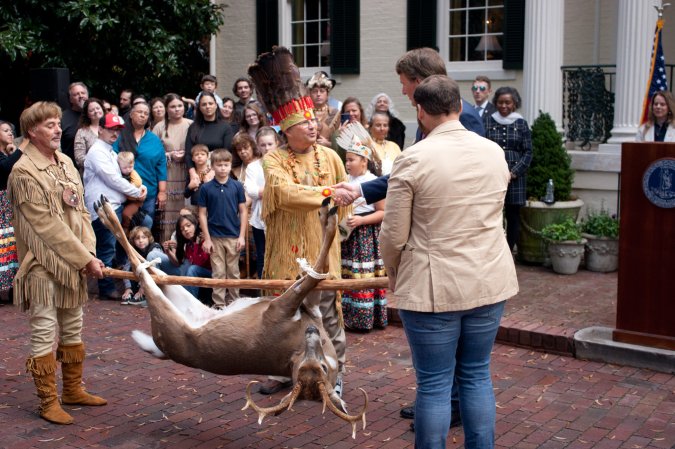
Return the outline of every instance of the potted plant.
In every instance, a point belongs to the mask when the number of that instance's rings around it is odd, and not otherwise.
[[[547,224],[564,222],[569,217],[576,223],[580,209],[584,205],[581,200],[573,199],[571,194],[574,177],[574,171],[571,167],[571,159],[564,147],[561,133],[557,131],[555,123],[548,113],[541,113],[533,123],[531,129],[533,153],[532,160],[527,173],[527,192],[528,200],[525,206],[521,208],[521,229],[518,244],[518,257],[521,262],[545,264],[549,262],[545,243],[541,236],[541,231]],[[552,200],[542,201],[547,195],[547,186],[552,192]],[[552,190],[549,186],[549,180],[552,180]]]
[[[586,239],[582,237],[579,227],[572,218],[568,218],[560,223],[554,223],[546,225],[541,232],[541,236],[548,244],[548,251],[554,272],[561,274],[573,274],[577,272],[581,261],[581,257],[584,253]]]
[[[587,239],[585,256],[586,268],[591,271],[600,272],[610,272],[618,270],[618,258],[619,246],[618,242],[619,230],[619,221],[615,216],[611,216],[606,210],[602,209],[598,212],[594,211],[589,211],[586,217],[582,222],[581,226],[582,236]]]

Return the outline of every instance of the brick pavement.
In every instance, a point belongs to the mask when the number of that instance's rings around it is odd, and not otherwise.
[[[617,273],[594,273],[582,269],[573,276],[556,274],[551,269],[538,266],[517,265],[520,293],[508,301],[497,338],[498,342],[556,353],[574,357],[574,345],[573,336],[576,331],[591,326],[614,327],[616,317]],[[390,322],[400,323],[396,310],[395,300],[390,300]]]
[[[350,426],[329,413],[321,416],[319,403],[300,402],[280,416],[267,418],[259,427],[254,411],[241,411],[245,386],[254,376],[217,376],[151,357],[139,350],[128,335],[132,329],[150,330],[147,310],[94,300],[86,306],[85,339],[89,349],[84,375],[89,389],[109,399],[107,407],[65,407],[77,420],[70,426],[55,426],[37,417],[37,399],[32,381],[24,372],[28,331],[25,316],[11,306],[0,306],[0,329],[2,387],[0,391],[0,448],[75,448],[92,447],[125,449],[142,448],[381,448],[411,448],[414,435],[408,429],[409,421],[399,418],[399,409],[414,399],[414,375],[403,330],[396,326],[366,334],[348,333],[348,363],[345,398],[353,413],[362,404],[358,386],[369,392],[368,426],[364,433],[359,427],[355,441],[350,438]],[[497,448],[556,448],[671,448],[675,446],[675,376],[634,368],[578,360],[565,356],[497,343],[493,355],[493,376],[497,405]],[[522,324],[529,315],[530,323],[570,329],[598,323],[592,313],[607,315],[604,303],[591,304],[573,285],[586,284],[581,290],[600,289],[591,295],[597,300],[616,276],[580,273],[572,277],[557,276],[540,268],[518,267],[522,293],[509,304],[505,321],[512,318]],[[462,429],[454,429],[448,437],[448,448],[463,448]],[[282,392],[271,397],[255,396],[263,405],[270,405],[282,398]],[[575,299],[560,296],[565,293]]]

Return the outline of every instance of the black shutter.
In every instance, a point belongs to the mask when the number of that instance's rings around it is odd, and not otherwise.
[[[428,47],[438,49],[437,40],[437,0],[408,0],[407,5],[407,50],[424,47]]]
[[[329,2],[331,31],[330,42],[330,65],[332,74],[360,74],[360,0],[333,0]]]
[[[503,56],[503,69],[522,70],[523,66],[524,42],[525,10],[525,0],[505,0],[504,7],[504,23]]]
[[[279,44],[279,22],[278,0],[256,0],[256,43],[257,55],[271,50],[273,46]]]

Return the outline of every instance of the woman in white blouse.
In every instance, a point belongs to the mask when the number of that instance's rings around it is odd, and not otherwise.
[[[636,136],[636,141],[641,142],[675,142],[675,125],[673,121],[673,111],[675,108],[675,101],[671,93],[667,91],[660,91],[653,95],[649,106],[647,122],[641,125]]]

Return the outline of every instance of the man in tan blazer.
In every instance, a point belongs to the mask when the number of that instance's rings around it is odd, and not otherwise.
[[[467,130],[458,121],[462,106],[458,85],[446,76],[434,75],[421,82],[414,93],[418,120],[428,137],[408,149],[397,158],[390,177],[380,240],[382,255],[411,349],[418,384],[415,416],[416,448],[444,448],[450,422],[450,394],[455,373],[458,379],[461,413],[467,447],[494,447],[495,403],[489,371],[490,355],[506,299],[516,294],[518,289],[515,267],[502,229],[502,209],[510,175],[501,147]]]

